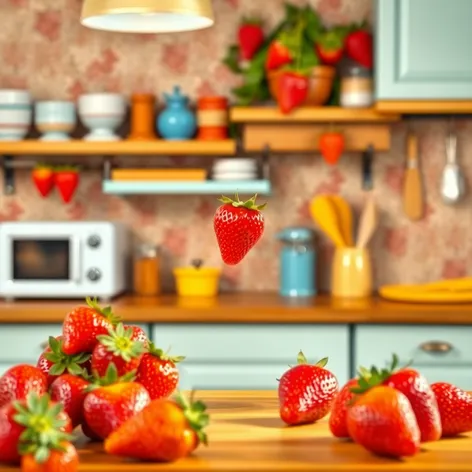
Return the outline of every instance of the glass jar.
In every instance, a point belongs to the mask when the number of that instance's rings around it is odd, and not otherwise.
[[[133,279],[134,285],[134,291],[136,295],[143,296],[158,296],[161,292],[159,253],[158,247],[150,244],[143,244],[138,247],[134,262],[134,275]]]
[[[356,64],[348,64],[341,73],[340,98],[340,103],[342,107],[349,108],[367,108],[371,107],[374,101],[372,71]]]

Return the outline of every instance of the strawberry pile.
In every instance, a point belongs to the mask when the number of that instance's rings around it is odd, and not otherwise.
[[[186,399],[180,392],[170,399],[178,387],[179,375],[176,364],[185,358],[181,356],[170,356],[151,342],[140,327],[125,324],[115,315],[110,307],[101,308],[95,300],[86,299],[86,304],[73,309],[64,319],[61,336],[49,338],[49,345],[40,356],[36,366],[23,364],[12,367],[0,379],[0,463],[21,464],[24,471],[57,470],[64,472],[75,472],[78,467],[78,456],[72,441],[71,431],[80,426],[84,434],[93,441],[104,441],[104,448],[109,453],[143,460],[160,461],[173,461],[191,454],[201,442],[206,444],[205,428],[209,419],[205,405],[201,402]]]

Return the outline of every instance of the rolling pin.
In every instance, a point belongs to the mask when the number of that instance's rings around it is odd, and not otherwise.
[[[418,146],[417,136],[410,132],[407,139],[407,160],[403,188],[403,207],[405,215],[411,220],[414,221],[422,219],[424,212],[423,188],[419,165]]]

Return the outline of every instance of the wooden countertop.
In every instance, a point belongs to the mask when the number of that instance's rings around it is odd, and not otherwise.
[[[365,323],[382,324],[390,323],[423,324],[472,324],[472,304],[417,304],[389,302],[376,297],[362,300],[340,300],[325,296],[316,297],[305,302],[298,302],[285,299],[273,293],[237,293],[224,294],[213,300],[188,300],[169,295],[153,298],[143,298],[131,296],[125,296],[110,302],[116,313],[129,322],[155,323],[310,323],[361,324]],[[60,323],[69,310],[84,301],[54,301],[37,300],[31,301],[0,302],[0,323]]]
[[[317,424],[290,428],[284,426],[278,415],[278,404],[275,392],[233,392],[201,392],[199,397],[207,403],[211,417],[211,423],[208,429],[209,446],[199,448],[192,457],[168,465],[131,462],[124,459],[104,454],[101,444],[88,443],[82,436],[77,443],[80,450],[81,472],[121,472],[174,471],[186,472],[203,471],[227,472],[256,471],[321,471],[325,472],[356,471],[409,471],[472,471],[472,434],[459,438],[424,444],[422,452],[416,456],[402,461],[396,461],[374,456],[357,445],[334,438],[330,435],[326,420]],[[17,468],[0,466],[0,472],[11,472]]]

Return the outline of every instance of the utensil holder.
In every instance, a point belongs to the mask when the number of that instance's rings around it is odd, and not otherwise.
[[[335,252],[332,264],[331,285],[331,291],[333,296],[343,298],[363,298],[371,296],[373,287],[372,276],[372,268],[370,254],[368,250],[363,248],[337,248]]]

